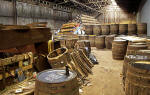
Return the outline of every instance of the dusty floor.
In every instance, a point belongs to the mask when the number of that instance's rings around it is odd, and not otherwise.
[[[94,48],[92,51],[92,52],[96,57],[99,62],[99,64],[94,66],[93,71],[93,75],[90,75],[89,77],[91,81],[92,86],[87,86],[82,89],[83,91],[84,92],[80,95],[125,95],[123,90],[122,87],[122,81],[120,75],[122,71],[122,67],[123,61],[117,61],[112,59],[112,54],[111,50],[98,50]]]

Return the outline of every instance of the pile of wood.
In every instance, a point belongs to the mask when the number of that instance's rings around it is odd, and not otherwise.
[[[100,22],[92,16],[81,14],[83,15],[79,15],[74,19],[71,21],[76,22],[77,22],[84,25],[100,25]]]
[[[84,79],[85,78],[90,74],[92,74],[92,68],[94,65],[93,64],[87,57],[83,52],[83,50],[79,49],[81,50],[73,50],[75,51],[70,54],[71,60],[71,61],[68,65],[71,69],[75,71],[80,79]]]
[[[26,72],[30,73],[31,72],[27,72],[32,69],[33,65],[33,60],[34,60],[33,58],[33,54],[30,52],[25,54],[15,55],[15,56],[2,59],[0,59],[0,81],[1,85],[0,89],[4,89],[8,84],[8,83],[7,79],[10,78],[11,76],[12,79],[11,83],[11,84],[14,82],[12,82],[14,79],[13,77],[16,75],[18,75],[17,80],[18,78],[18,82],[22,80],[23,78],[20,79],[20,77],[24,76],[25,77],[29,77],[29,73],[27,76],[22,72]],[[17,69],[17,73],[16,71]]]
[[[59,35],[60,33],[63,34],[74,34],[74,33],[77,29],[76,28],[80,25],[77,23],[67,23],[62,25]]]

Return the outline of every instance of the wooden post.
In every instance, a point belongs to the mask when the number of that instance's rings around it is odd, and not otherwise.
[[[13,14],[14,14],[13,18],[13,22],[16,26],[17,24],[17,11],[16,4],[16,0],[12,0],[13,4]]]

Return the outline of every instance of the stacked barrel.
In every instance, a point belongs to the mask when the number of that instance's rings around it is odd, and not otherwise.
[[[93,34],[96,35],[101,35],[101,29],[100,25],[94,25],[93,28]]]
[[[128,31],[128,24],[119,24],[119,34],[122,35],[126,35]]]
[[[123,78],[122,76],[123,88],[124,90],[126,95],[137,95],[134,93],[141,93],[143,95],[149,95],[149,91],[150,89],[149,87],[150,83],[147,81],[150,81],[150,76],[149,78],[150,72],[149,74],[150,70],[150,50],[147,50],[148,48],[146,44],[147,43],[141,42],[129,42],[127,48],[126,57],[125,55],[123,66],[122,72]]]
[[[122,35],[137,36],[137,35],[141,37],[142,35],[142,37],[146,35],[147,33],[147,24],[145,23],[138,23],[136,24],[112,24],[108,25],[110,24],[98,25],[85,25],[85,34],[87,35],[82,36],[84,35],[79,36],[79,39],[82,40],[90,40],[91,45],[92,47],[96,47],[98,49],[107,48],[107,49],[111,49],[112,47],[112,42],[114,39],[114,37]],[[102,42],[98,42],[100,40],[94,40],[96,39],[100,39],[101,37],[101,41],[102,41],[102,37],[104,41]],[[104,43],[104,45],[102,45],[100,44]],[[149,43],[150,41],[146,42]],[[99,47],[101,46],[101,48]]]
[[[109,24],[105,25],[107,24],[103,25],[85,25],[85,33],[88,35],[108,35],[115,34],[124,35],[128,35],[126,34],[133,36],[131,35],[135,35],[142,36],[147,34],[147,24],[145,23],[139,23],[135,24],[113,24],[107,25]]]
[[[138,36],[142,36],[147,34],[147,24],[145,23],[138,23],[137,26],[137,32]]]

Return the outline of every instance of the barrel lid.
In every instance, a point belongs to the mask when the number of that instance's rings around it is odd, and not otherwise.
[[[142,47],[140,48],[144,47],[147,47],[147,45],[134,44],[130,44],[132,45],[128,45],[128,47],[140,47],[138,48]]]
[[[139,69],[150,70],[150,61],[137,61],[132,63],[131,62],[131,66],[132,66]]]
[[[40,72],[37,76],[37,80],[42,81],[40,82],[51,83],[60,83],[74,79],[77,75],[75,72],[71,71],[69,71],[69,76],[66,75],[66,70],[60,69],[49,69],[51,70],[47,70]]]
[[[125,40],[119,39],[115,39],[114,42],[128,42]]]

